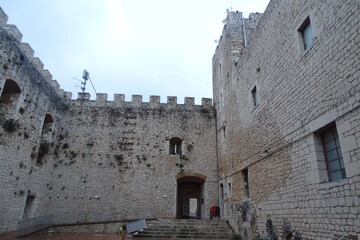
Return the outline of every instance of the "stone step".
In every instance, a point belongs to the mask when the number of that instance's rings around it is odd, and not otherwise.
[[[194,233],[189,234],[181,233],[161,233],[163,234],[157,233],[150,234],[148,233],[142,233],[140,234],[132,236],[135,238],[201,238],[205,239],[210,238],[217,238],[215,239],[224,238],[229,239],[229,235],[231,238],[231,234],[219,234],[221,233],[214,234]]]
[[[190,238],[193,237],[197,236],[201,236],[205,238],[209,237],[213,237],[220,238],[224,236],[229,236],[233,235],[228,233],[227,234],[219,233],[215,233],[211,234],[207,233],[142,233],[137,235],[137,236],[144,237],[151,236],[155,237],[160,236],[171,236],[180,235],[185,237],[186,236]]]
[[[153,233],[151,232],[170,232],[183,233],[181,232],[194,233],[200,232],[215,233],[219,232],[222,233],[228,233],[233,231],[230,229],[214,229],[203,231],[203,229],[167,229],[151,228],[147,228],[149,229],[145,229],[141,232]]]
[[[209,224],[214,223],[212,224],[226,223],[226,221],[222,219],[217,219],[211,220],[205,219],[207,220],[199,220],[201,219],[195,220],[183,220],[174,219],[176,220],[166,219],[157,219],[159,220],[155,220],[152,222],[163,223],[171,223],[171,224],[175,223],[179,224],[183,223],[184,224],[205,224],[203,223]]]
[[[169,226],[173,225],[180,226],[218,226],[216,225],[226,226],[227,224],[226,222],[208,223],[207,222],[201,223],[197,222],[199,223],[186,223],[182,222],[178,223],[162,222],[158,222],[155,224],[160,225]]]
[[[227,225],[219,226],[170,226],[148,225],[148,228],[165,229],[163,230],[170,229],[175,229],[173,230],[180,229],[184,229],[193,230],[191,229],[200,230],[204,229],[208,230],[215,229],[217,230],[227,228],[229,227]]]
[[[231,239],[231,234],[230,236],[228,235],[187,235],[173,234],[171,235],[142,235],[134,236],[134,238],[154,239],[175,239],[179,238],[186,239]]]
[[[158,221],[158,222],[148,224],[148,225],[152,225],[155,224],[158,226],[192,226],[194,227],[199,226],[214,227],[219,226],[223,227],[224,226],[228,226],[228,224],[224,221],[214,221],[210,222],[206,221],[201,222],[201,221],[186,223],[188,222],[173,222],[165,221],[167,222],[162,221]]]
[[[204,232],[203,229],[195,230],[197,229],[190,229],[192,230],[184,229],[160,229],[153,228],[149,229],[143,229],[142,233],[143,232]],[[207,232],[211,232],[209,233],[218,232],[224,232],[224,233],[228,232],[232,232],[231,230],[223,229],[216,229],[212,230],[204,231]]]

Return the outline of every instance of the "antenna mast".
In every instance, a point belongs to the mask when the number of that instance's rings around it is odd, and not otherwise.
[[[82,79],[83,77],[83,81],[81,81],[82,99],[81,97],[82,102],[83,101],[85,100],[85,94],[86,84],[89,79],[89,74],[86,69],[84,69]]]
[[[85,80],[81,81],[82,98],[83,101],[84,99],[86,87],[86,84],[89,79],[96,95],[97,93],[93,84],[89,75],[89,72],[87,72],[86,68],[83,72],[83,76],[81,77]]]
[[[83,71],[83,75],[82,78],[84,79],[81,83],[81,87],[83,94],[84,94],[86,87],[86,83],[89,79],[89,74],[86,69]]]

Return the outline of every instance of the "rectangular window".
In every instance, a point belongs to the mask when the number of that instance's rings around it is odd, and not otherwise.
[[[346,174],[345,169],[343,158],[339,142],[338,134],[335,126],[332,127],[322,132],[321,135],[324,152],[327,169],[328,173],[329,181],[335,181],[339,180],[344,179],[346,178]]]
[[[300,39],[299,38],[302,51],[304,51],[310,48],[314,41],[314,37],[313,30],[310,20],[309,16],[303,23],[298,30]]]
[[[259,103],[258,95],[256,86],[253,86],[255,87],[251,90],[251,94],[254,107],[255,105],[256,107]]]

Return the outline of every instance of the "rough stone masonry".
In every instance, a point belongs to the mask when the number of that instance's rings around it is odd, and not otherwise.
[[[360,27],[360,2],[351,0],[343,1],[309,1],[301,0],[271,1],[263,14],[254,29],[250,23],[259,16],[251,13],[247,22],[240,12],[229,12],[213,61],[214,104],[217,115],[216,123],[219,184],[219,201],[223,216],[227,218],[238,233],[247,239],[258,236],[274,239],[278,237],[304,239],[337,239],[341,237],[352,239],[359,239],[360,228],[359,213],[360,177],[360,125],[359,117],[360,89]]]
[[[0,181],[2,193],[0,200],[0,233],[20,229],[23,222],[34,223],[47,216],[52,225],[63,224],[106,222],[126,219],[149,218],[209,218],[209,207],[219,205],[222,218],[226,218],[237,233],[244,239],[258,237],[270,239],[359,239],[360,230],[360,123],[359,114],[360,92],[360,2],[356,0],[333,1],[271,0],[264,14],[252,13],[246,18],[239,12],[229,12],[213,60],[213,99],[203,99],[201,105],[194,105],[194,98],[185,98],[184,104],[177,104],[177,97],[168,97],[167,103],[160,103],[160,96],[150,96],[149,102],[142,102],[142,96],[134,95],[129,103],[123,94],[116,94],[113,101],[107,101],[107,94],[97,94],[96,100],[89,100],[89,94],[80,94],[75,101],[69,92],[63,91],[33,52],[29,44],[21,42],[22,36],[16,26],[7,24],[7,15],[0,8],[0,125]]]

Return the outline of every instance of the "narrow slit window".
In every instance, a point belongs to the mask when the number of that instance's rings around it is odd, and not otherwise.
[[[222,136],[223,140],[225,140],[227,136],[226,127],[226,122],[223,122],[222,126],[221,130],[222,128]]]
[[[232,188],[231,183],[228,183],[228,189],[229,197],[231,197],[232,193]]]
[[[245,198],[249,198],[249,188],[248,173],[248,168],[246,168],[242,170],[243,183],[244,195]]]
[[[222,68],[221,62],[219,65],[219,82],[221,82]]]
[[[257,106],[259,103],[259,101],[257,89],[255,85],[251,91],[251,95],[253,104],[253,106]]]
[[[224,106],[224,97],[222,91],[220,94],[220,110],[223,110]]]

